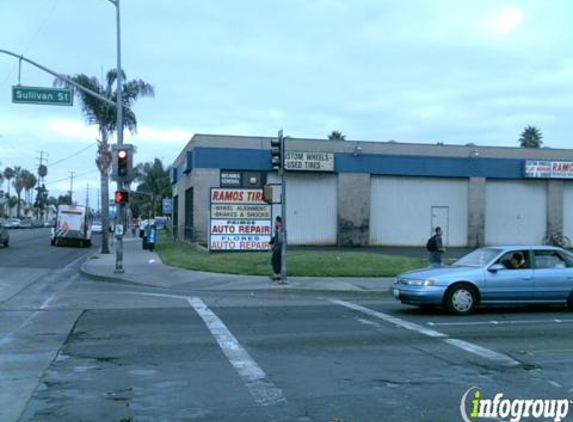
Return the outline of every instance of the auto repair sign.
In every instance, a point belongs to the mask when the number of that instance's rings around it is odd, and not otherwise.
[[[269,244],[272,234],[272,221],[271,206],[263,201],[263,189],[255,189],[212,188],[211,193],[211,209],[209,249],[215,251],[263,251],[271,249]],[[249,215],[255,218],[244,218]]]

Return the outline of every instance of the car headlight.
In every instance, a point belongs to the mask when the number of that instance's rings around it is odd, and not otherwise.
[[[427,279],[421,280],[422,279],[417,280],[416,279],[412,280],[407,280],[406,284],[412,286],[434,286],[435,284],[435,280],[431,279]]]

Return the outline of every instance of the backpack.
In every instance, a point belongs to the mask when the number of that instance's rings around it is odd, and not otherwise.
[[[436,239],[435,235],[429,238],[426,244],[426,247],[427,251],[432,252],[436,251],[437,250]]]

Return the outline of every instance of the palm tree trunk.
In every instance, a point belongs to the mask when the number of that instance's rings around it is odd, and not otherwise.
[[[100,172],[101,192],[101,206],[102,228],[102,235],[101,254],[110,254],[109,243],[109,189],[108,176],[106,171]]]

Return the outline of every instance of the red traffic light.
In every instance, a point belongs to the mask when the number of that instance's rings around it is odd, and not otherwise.
[[[122,149],[120,149],[117,154],[119,159],[126,159],[127,157],[127,151]]]
[[[118,204],[124,203],[128,203],[129,199],[129,195],[127,191],[116,191],[115,194],[115,203]]]

